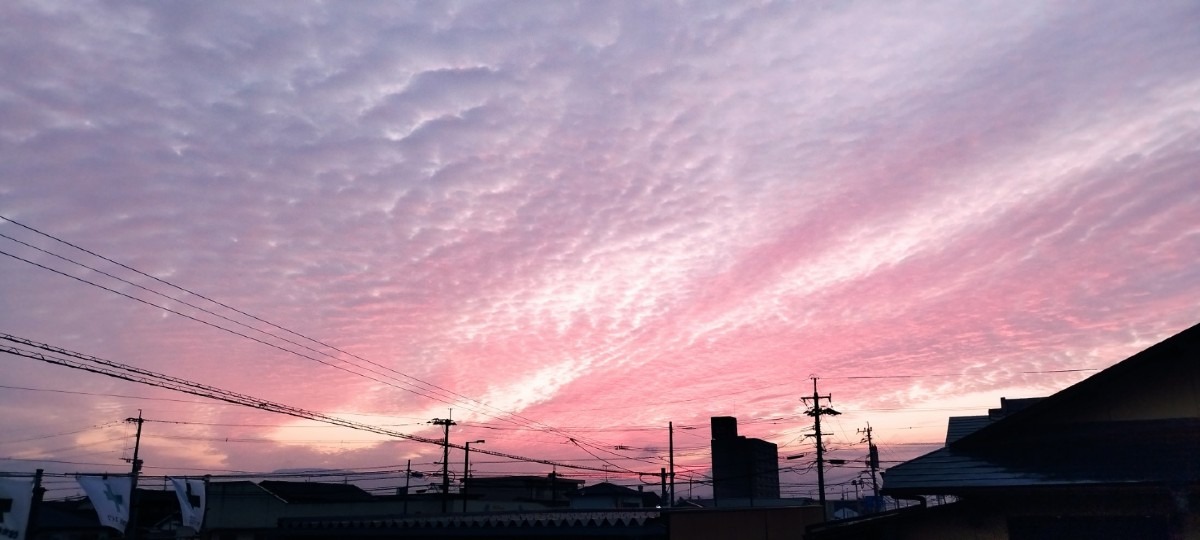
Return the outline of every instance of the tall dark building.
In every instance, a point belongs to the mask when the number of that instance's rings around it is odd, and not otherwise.
[[[737,435],[737,420],[733,417],[711,417],[712,445],[712,473],[715,499],[776,499],[780,498],[777,445],[763,440]]]

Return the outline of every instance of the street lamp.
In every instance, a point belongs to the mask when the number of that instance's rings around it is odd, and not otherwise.
[[[467,496],[468,488],[469,466],[469,460],[470,444],[482,444],[487,441],[481,439],[479,440],[466,442],[464,446],[464,471],[462,493],[461,492],[463,498],[462,507],[463,513],[466,513],[467,509]]]

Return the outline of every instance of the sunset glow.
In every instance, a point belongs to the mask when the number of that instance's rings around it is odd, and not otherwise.
[[[665,465],[670,421],[682,480],[705,481],[711,415],[737,416],[742,434],[777,442],[782,456],[812,452],[811,420],[802,414],[815,377],[841,414],[825,426],[832,456],[860,461],[867,452],[857,431],[871,424],[886,462],[908,459],[943,441],[947,416],[982,414],[1002,398],[1046,396],[1200,321],[1200,6],[1194,2],[1110,3],[529,2],[140,4],[13,2],[0,7],[10,29],[0,39],[0,252],[0,332],[267,400],[424,438],[442,437],[430,420],[453,415],[452,442],[487,439],[470,454],[477,474],[548,473],[552,466],[485,455],[489,451],[611,470],[561,473],[638,484]],[[0,458],[8,471],[126,472],[132,446],[131,415],[147,417],[141,451],[149,474],[223,474],[297,469],[438,468],[441,447],[263,412],[10,355],[0,355]],[[811,459],[783,476],[785,497],[812,493]],[[859,472],[832,470],[835,485]]]

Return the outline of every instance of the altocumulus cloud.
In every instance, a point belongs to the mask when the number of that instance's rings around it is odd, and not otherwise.
[[[1077,379],[1024,372],[1107,365],[1196,321],[1200,247],[1196,148],[1200,145],[1200,39],[1194,2],[1161,2],[1151,5],[765,2],[704,5],[630,2],[329,5],[317,3],[97,4],[12,2],[0,7],[9,28],[0,43],[0,213],[379,363],[384,379],[393,369],[548,423],[579,426],[695,422],[711,414],[794,415],[808,375],[826,376],[838,398],[858,408],[917,407],[1054,391]],[[0,325],[9,332],[307,408],[428,419],[448,405],[261,346],[11,260],[3,260]],[[0,406],[23,428],[89,404],[118,418],[135,406],[119,398],[0,392]],[[429,452],[411,444],[338,448],[316,443],[286,445],[286,465],[380,464],[399,452]],[[272,467],[268,452],[208,442],[201,455],[182,442],[160,446],[175,462],[247,468]],[[169,395],[38,365],[5,378],[13,385]],[[162,407],[155,414],[221,423],[262,422],[262,416],[228,408]],[[562,437],[489,437],[499,448],[537,454]],[[849,383],[832,376],[934,372],[956,377]],[[19,245],[4,247],[80,277],[101,279]],[[176,291],[154,304],[202,316],[181,303],[196,298]],[[454,398],[464,421],[489,422],[476,405]],[[795,434],[764,426],[755,434],[789,441]],[[227,427],[189,428],[205,436],[230,436]],[[54,445],[22,447],[29,457]]]

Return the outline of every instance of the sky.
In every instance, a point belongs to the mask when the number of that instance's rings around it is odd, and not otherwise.
[[[17,1],[0,4],[0,247],[0,332],[216,388],[419,437],[441,438],[431,419],[453,417],[450,440],[477,449],[595,468],[561,473],[589,480],[655,484],[666,455],[671,422],[682,495],[706,492],[710,416],[736,416],[742,434],[779,443],[786,496],[813,495],[812,427],[801,398],[818,389],[840,413],[822,425],[830,456],[852,462],[829,473],[834,496],[862,471],[862,429],[870,425],[886,465],[932,450],[944,437],[947,416],[982,414],[1002,398],[1047,396],[1200,321],[1200,4],[1193,2],[609,2],[171,3]],[[0,471],[65,473],[128,470],[138,410],[146,418],[139,451],[148,475],[259,473],[286,469],[437,470],[440,446],[302,420],[0,353]],[[472,452],[473,475],[547,474],[552,467]],[[47,497],[68,495],[70,482],[58,480]]]

